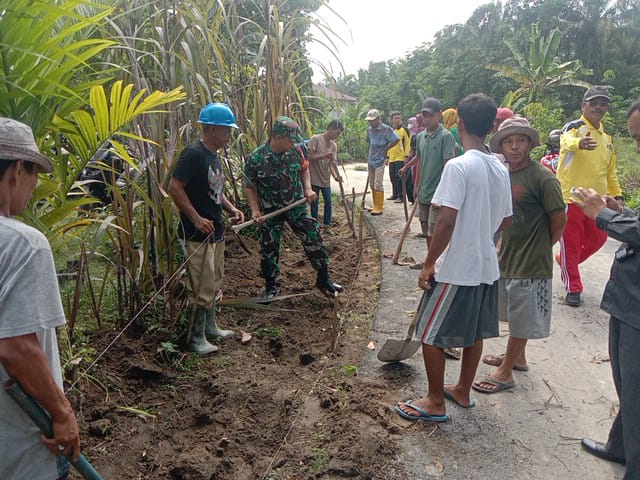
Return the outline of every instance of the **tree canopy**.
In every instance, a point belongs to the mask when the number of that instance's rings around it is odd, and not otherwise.
[[[579,108],[584,89],[589,84],[609,84],[621,111],[638,95],[637,80],[640,76],[640,2],[633,0],[507,0],[479,6],[464,24],[449,25],[440,30],[432,41],[424,44],[400,60],[373,63],[356,74],[337,78],[338,89],[359,98],[363,105],[379,108],[387,115],[393,110],[401,110],[406,117],[412,115],[419,109],[420,101],[427,95],[441,99],[445,107],[455,106],[466,94],[481,91],[493,96],[498,103],[510,103],[519,97],[526,99],[514,105],[522,113],[527,102],[544,103],[550,108],[560,108],[565,116],[572,116]],[[614,128],[622,128],[622,122],[617,122]]]

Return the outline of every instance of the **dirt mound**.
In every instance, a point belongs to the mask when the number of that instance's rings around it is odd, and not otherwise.
[[[299,242],[290,232],[285,235],[282,247],[282,267],[280,295],[302,294],[272,305],[280,310],[259,310],[222,307],[218,315],[220,325],[236,330],[236,336],[220,345],[221,351],[205,358],[174,351],[171,345],[171,322],[148,330],[141,338],[121,337],[90,373],[92,378],[82,383],[82,393],[77,400],[83,420],[83,450],[106,479],[152,479],[201,480],[215,479],[404,478],[392,461],[399,447],[394,438],[397,428],[387,422],[384,388],[358,377],[358,364],[369,341],[371,319],[377,303],[380,268],[373,239],[365,240],[363,257],[359,258],[357,244],[343,219],[339,218],[333,234],[324,238],[331,252],[331,273],[346,288],[336,302],[315,290],[315,273],[306,260]],[[237,239],[227,236],[225,299],[260,296],[263,286],[259,273],[259,250],[256,240],[243,238],[251,254],[242,249]],[[91,342],[100,353],[117,332],[103,332]],[[330,353],[334,323],[339,325],[339,335],[334,353]],[[241,331],[253,336],[247,343],[241,342]]]

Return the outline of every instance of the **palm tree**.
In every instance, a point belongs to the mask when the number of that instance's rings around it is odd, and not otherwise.
[[[86,0],[76,0],[61,2],[53,2],[49,0],[13,0],[4,4],[0,12],[0,115],[17,119],[31,126],[37,139],[41,137],[46,127],[50,125],[55,114],[64,115],[85,103],[87,93],[91,87],[108,81],[112,76],[102,68],[97,68],[98,55],[116,43],[110,40],[92,37],[101,22],[112,13],[113,9],[99,6]],[[86,14],[78,13],[84,8]]]
[[[538,24],[534,24],[531,29],[528,58],[519,50],[512,39],[505,40],[516,66],[491,64],[488,68],[497,72],[495,76],[499,78],[508,78],[517,82],[519,86],[513,93],[514,102],[520,99],[529,103],[541,103],[549,107],[552,103],[552,95],[558,86],[575,86],[587,88],[591,85],[578,77],[592,74],[590,69],[584,68],[580,60],[572,60],[563,62],[557,57],[561,39],[561,32],[557,29],[552,30],[547,37],[541,35]]]

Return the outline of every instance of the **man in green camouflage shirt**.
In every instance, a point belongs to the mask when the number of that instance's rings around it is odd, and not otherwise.
[[[302,142],[297,122],[285,116],[279,116],[273,125],[270,139],[255,150],[245,164],[244,175],[244,184],[252,218],[260,227],[260,237],[262,257],[261,264],[262,275],[266,282],[265,297],[270,299],[278,295],[276,280],[279,273],[280,244],[284,223],[287,222],[302,242],[306,254],[317,274],[316,286],[322,291],[331,294],[342,291],[342,287],[331,279],[328,270],[329,262],[328,253],[321,236],[317,220],[310,216],[305,205],[299,205],[275,217],[265,220],[263,215],[284,207],[304,197],[310,202],[317,197],[311,186],[305,147],[295,142]]]

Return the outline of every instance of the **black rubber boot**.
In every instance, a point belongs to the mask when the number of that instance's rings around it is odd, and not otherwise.
[[[273,298],[277,296],[278,294],[277,284],[275,282],[267,281],[264,293],[264,298]]]
[[[323,292],[329,294],[334,294],[337,292],[343,292],[343,287],[335,282],[333,280],[330,276],[327,269],[317,271],[317,279],[316,286]]]

